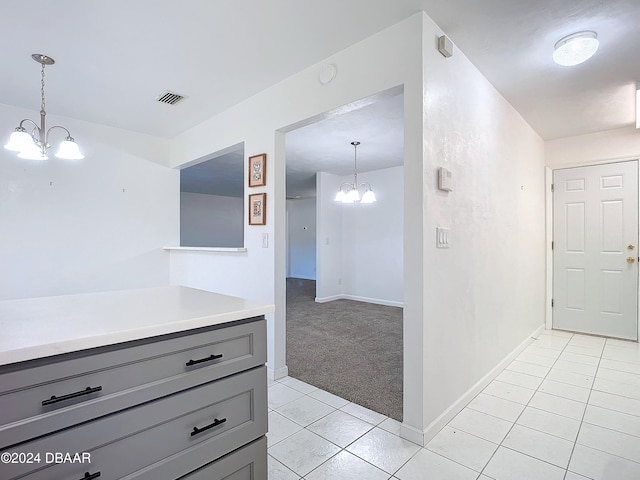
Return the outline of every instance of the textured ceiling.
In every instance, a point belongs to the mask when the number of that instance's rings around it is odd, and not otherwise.
[[[39,67],[30,58],[31,53],[46,53],[58,61],[47,73],[49,112],[169,138],[300,70],[420,10],[425,10],[544,139],[600,131],[630,125],[634,116],[633,96],[635,81],[640,79],[640,0],[333,0],[311,1],[289,0],[112,0],[105,2],[81,0],[25,0],[3,3],[0,60],[4,70],[0,78],[0,103],[35,109],[39,107]],[[554,43],[564,35],[583,29],[597,30],[602,45],[593,60],[573,68],[555,66],[551,58]],[[189,97],[174,108],[154,102],[157,95],[167,89]]]
[[[29,55],[40,52],[54,57],[57,64],[47,69],[47,110],[51,113],[170,138],[242,100],[380,30],[423,9],[545,140],[633,125],[635,112],[634,101],[635,83],[640,77],[640,0],[332,0],[312,1],[290,0],[112,0],[105,2],[81,0],[25,0],[3,3],[0,58],[0,103],[37,110],[39,106],[39,67]],[[298,175],[296,161],[323,169],[321,158],[349,158],[350,142],[360,136],[362,159],[374,158],[371,141],[357,128],[364,124],[375,130],[373,115],[367,119],[332,118],[338,124],[317,126],[316,140],[309,130],[288,135],[291,175]],[[555,65],[551,58],[554,43],[563,36],[585,28],[598,32],[601,48],[589,62],[571,68]],[[188,97],[173,108],[154,101],[166,89]],[[332,153],[324,149],[326,144],[336,141]],[[396,154],[383,152],[390,159]]]

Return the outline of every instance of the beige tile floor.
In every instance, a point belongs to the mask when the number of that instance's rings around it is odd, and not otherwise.
[[[290,377],[269,384],[269,429],[268,438],[269,480],[441,480],[640,480],[640,349],[637,343],[546,330],[423,448],[400,437],[398,422]]]

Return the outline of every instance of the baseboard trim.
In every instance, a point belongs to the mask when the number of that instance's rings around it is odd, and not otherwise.
[[[508,364],[512,361],[529,345],[538,337],[545,328],[545,324],[542,324],[487,374],[461,396],[439,416],[422,431],[405,424],[401,424],[401,436],[419,445],[424,446],[448,423],[476,396],[504,370]]]
[[[336,300],[343,299],[351,300],[374,304],[388,306],[404,308],[403,302],[399,302],[395,301],[379,299],[351,295],[341,294],[325,297],[316,297],[315,300],[316,303],[324,303]]]
[[[400,436],[405,439],[417,444],[421,446],[426,446],[424,431],[415,428],[405,424],[401,424],[400,429]]]
[[[341,295],[332,295],[334,296],[320,297],[315,297],[315,302],[318,303],[325,303],[336,300],[342,299],[344,297]]]
[[[267,375],[268,379],[275,381],[285,377],[288,376],[288,368],[287,366],[279,368],[280,369],[272,369],[267,366]]]

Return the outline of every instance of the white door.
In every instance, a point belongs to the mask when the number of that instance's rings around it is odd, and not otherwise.
[[[638,161],[629,161],[592,166],[554,170],[553,281],[553,328],[636,340],[638,332],[637,302],[638,286]]]

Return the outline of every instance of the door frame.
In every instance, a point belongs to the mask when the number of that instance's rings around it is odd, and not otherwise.
[[[637,161],[640,173],[640,158],[636,156],[630,157],[620,158],[598,161],[573,163],[550,166],[545,166],[545,257],[546,261],[545,328],[550,331],[553,326],[553,312],[551,304],[553,296],[553,251],[551,247],[553,239],[553,213],[554,205],[551,187],[553,180],[554,171],[561,169],[585,167],[632,161]],[[640,342],[640,267],[638,270],[638,285],[637,300],[638,304],[637,315],[638,336],[636,343]],[[639,212],[638,224],[640,227],[640,207]],[[640,205],[640,187],[639,189],[639,207]]]

